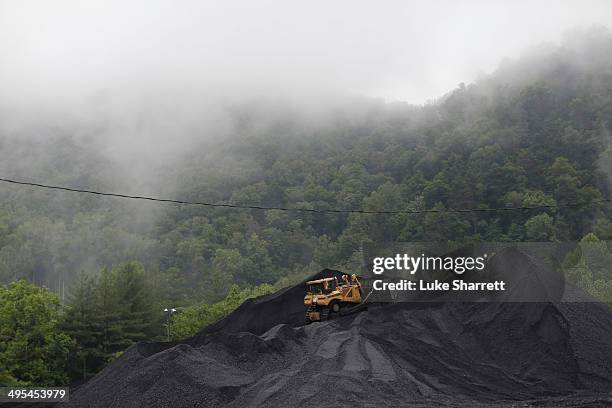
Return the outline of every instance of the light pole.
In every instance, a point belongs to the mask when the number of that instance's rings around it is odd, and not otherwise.
[[[167,341],[170,341],[170,323],[172,314],[174,314],[177,310],[174,308],[170,308],[172,309],[165,308],[164,311],[167,315],[167,325],[166,323],[167,329]]]

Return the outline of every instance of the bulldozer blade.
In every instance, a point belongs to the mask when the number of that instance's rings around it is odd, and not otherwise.
[[[367,310],[368,306],[367,304],[363,303],[362,303],[355,306],[341,309],[339,313],[341,315],[339,316],[344,316],[356,313]]]

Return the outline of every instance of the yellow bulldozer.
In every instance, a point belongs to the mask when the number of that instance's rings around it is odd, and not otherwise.
[[[304,304],[307,308],[306,317],[306,323],[328,320],[336,315],[346,315],[364,309],[364,302],[362,298],[362,286],[357,275],[353,274],[350,278],[346,273],[340,280],[336,277],[330,277],[306,282],[307,290],[304,300]]]

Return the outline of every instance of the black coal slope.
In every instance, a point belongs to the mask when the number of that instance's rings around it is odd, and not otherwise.
[[[305,320],[305,309],[303,303],[305,288],[304,284],[292,286],[275,293],[246,301],[234,312],[227,317],[201,331],[192,341],[198,344],[208,333],[219,332],[240,332],[244,331],[256,334],[261,334],[279,324],[287,324],[293,327],[303,325]],[[307,279],[311,280],[336,276],[341,279],[342,272],[330,269],[325,269]]]
[[[601,406],[609,402],[609,392],[612,388],[612,313],[608,306],[596,303],[422,303],[416,304],[402,303],[374,305],[368,311],[330,321],[304,326],[303,284],[270,295],[248,301],[227,317],[181,343],[142,343],[129,349],[125,354],[77,391],[68,407],[279,407],[307,406],[360,407],[441,406]],[[317,276],[340,272],[327,270]]]

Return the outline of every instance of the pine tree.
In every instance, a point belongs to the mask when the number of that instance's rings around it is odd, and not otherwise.
[[[102,323],[98,312],[95,294],[96,288],[96,280],[81,272],[76,283],[69,296],[70,305],[67,311],[63,328],[76,342],[76,347],[74,351],[70,371],[71,377],[86,380],[102,368],[106,362],[99,348],[103,336]]]
[[[159,336],[161,327],[159,316],[155,316],[150,286],[147,282],[143,266],[138,263],[130,262],[111,269],[103,268],[97,280],[82,273],[72,290],[70,298],[71,303],[65,319],[64,329],[77,342],[77,348],[73,353],[74,361],[70,369],[71,378],[86,380],[102,368],[135,342],[154,339]]]
[[[149,295],[151,291],[148,284],[143,266],[136,262],[129,262],[119,266],[112,271],[112,278],[114,279],[115,295],[118,299],[116,305],[116,311],[118,318],[118,322],[122,336],[122,344],[126,347],[138,341],[149,340],[155,337],[158,331],[156,328],[158,325],[154,315],[153,304],[151,297]]]
[[[104,268],[101,272],[95,293],[96,305],[96,312],[100,320],[100,326],[101,340],[99,343],[99,350],[104,361],[109,362],[113,360],[117,355],[127,347],[130,343],[125,341],[124,336],[123,329],[120,323],[119,300],[119,295],[115,290],[116,286],[114,276],[111,270]]]

